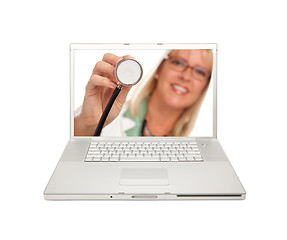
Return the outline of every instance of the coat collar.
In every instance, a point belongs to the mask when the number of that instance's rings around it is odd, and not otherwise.
[[[124,127],[126,135],[129,136],[142,136],[142,130],[143,124],[147,110],[148,100],[146,97],[140,104],[139,108],[139,112],[137,116],[132,116],[132,115],[129,108],[124,112],[123,117],[131,120],[134,122],[134,126],[132,128],[130,124],[128,128],[126,128]]]

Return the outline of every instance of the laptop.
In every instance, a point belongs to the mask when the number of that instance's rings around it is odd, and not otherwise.
[[[70,138],[44,192],[44,199],[49,200],[181,200],[204,199],[245,199],[246,193],[217,138],[217,44],[138,44],[126,43],[124,44],[70,44]],[[100,135],[94,136],[95,129],[110,97],[119,84],[114,72],[118,63],[124,59],[136,60],[140,65],[142,72],[140,81],[134,86],[123,86],[106,119]],[[134,74],[132,70],[128,70],[127,75]]]

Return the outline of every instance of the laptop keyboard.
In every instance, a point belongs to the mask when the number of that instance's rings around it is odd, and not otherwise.
[[[196,142],[192,141],[184,142],[169,142],[139,141],[134,142],[130,141],[100,141],[98,142],[91,142],[87,153],[84,161],[87,162],[203,162],[203,159],[197,146]]]

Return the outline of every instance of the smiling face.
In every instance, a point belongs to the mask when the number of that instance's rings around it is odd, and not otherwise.
[[[158,77],[156,86],[153,93],[158,95],[158,99],[161,99],[163,106],[166,106],[177,109],[184,109],[189,107],[196,103],[201,97],[209,82],[212,69],[212,54],[206,50],[175,50],[170,53],[168,59],[164,60],[157,72]]]

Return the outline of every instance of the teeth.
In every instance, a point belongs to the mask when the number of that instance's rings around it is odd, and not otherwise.
[[[186,89],[178,85],[174,85],[173,83],[172,87],[181,92],[186,93],[188,92]]]

